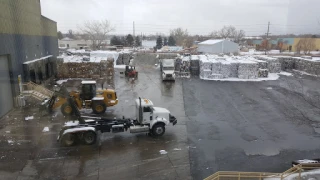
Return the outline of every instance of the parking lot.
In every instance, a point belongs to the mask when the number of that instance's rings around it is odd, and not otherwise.
[[[156,106],[168,108],[178,119],[178,125],[167,127],[165,135],[159,138],[149,137],[145,133],[137,134],[122,133],[114,134],[102,133],[99,140],[95,145],[87,146],[79,144],[73,147],[61,147],[56,140],[59,131],[64,119],[59,110],[49,116],[42,116],[36,107],[14,110],[1,120],[0,174],[2,179],[202,179],[220,170],[281,172],[289,168],[292,160],[304,158],[318,158],[320,148],[318,143],[320,139],[317,131],[320,126],[318,117],[319,111],[317,101],[310,103],[306,97],[318,97],[320,85],[319,78],[296,74],[292,76],[281,76],[279,80],[260,82],[226,82],[204,81],[197,78],[185,79],[178,79],[174,82],[161,82],[159,69],[155,65],[140,64],[138,68],[139,78],[133,81],[117,76],[115,81],[119,104],[114,107],[108,108],[104,116],[113,117],[135,117],[134,100],[139,97],[150,98]],[[25,121],[23,117],[31,115],[35,116],[33,120]],[[43,127],[49,127],[50,132],[42,132]],[[160,154],[160,150],[165,150],[168,154]],[[91,111],[82,111],[87,114]]]

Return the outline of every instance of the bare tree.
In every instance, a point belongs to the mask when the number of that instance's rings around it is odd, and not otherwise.
[[[170,36],[171,36],[175,39],[176,43],[176,45],[183,46],[184,40],[188,37],[188,33],[187,29],[185,30],[184,30],[181,28],[178,28],[170,30]]]
[[[214,31],[209,35],[213,38],[219,39],[218,38],[226,39],[228,38],[233,40],[234,42],[239,43],[241,39],[245,36],[245,31],[241,30],[237,30],[234,26],[224,26],[223,28],[217,31]]]
[[[114,30],[114,26],[113,28],[108,20],[104,20],[100,21],[88,21],[84,23],[83,27],[81,27],[81,30],[83,33],[88,35],[89,40],[93,41],[92,42],[93,49],[100,48],[100,47],[105,39],[106,41],[107,35],[108,33]]]
[[[194,38],[190,36],[189,36],[185,38],[183,44],[183,46],[188,48],[192,47],[194,42]]]
[[[315,49],[316,45],[315,44],[315,39],[311,38],[302,38],[302,40],[301,38],[297,44],[296,43],[296,48],[297,54],[300,54],[301,50],[302,52],[303,50],[304,54],[309,54],[311,50]]]

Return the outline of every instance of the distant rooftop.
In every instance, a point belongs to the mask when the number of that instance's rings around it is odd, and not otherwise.
[[[226,39],[210,39],[212,40],[207,40],[200,43],[198,44],[208,45],[215,44],[223,41]]]

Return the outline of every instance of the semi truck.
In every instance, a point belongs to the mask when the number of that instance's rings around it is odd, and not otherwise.
[[[130,133],[148,133],[154,136],[162,136],[165,132],[165,127],[171,123],[174,125],[177,123],[177,119],[172,115],[169,110],[159,107],[154,107],[152,100],[140,98],[135,101],[135,107],[136,117],[132,119],[130,118],[120,118],[118,119],[98,117],[81,116],[81,115],[75,103],[73,98],[69,97],[68,101],[74,110],[77,118],[76,120],[69,123],[65,123],[61,130],[57,139],[62,145],[67,146],[71,146],[80,141],[88,145],[94,144],[97,140],[98,132],[104,133],[109,132],[115,133],[124,132],[129,130]]]
[[[176,76],[175,71],[175,60],[173,59],[162,59],[160,62],[160,66],[161,70],[162,80],[171,80],[175,81]]]

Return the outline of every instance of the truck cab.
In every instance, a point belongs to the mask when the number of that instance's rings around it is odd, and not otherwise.
[[[160,64],[161,68],[162,76],[162,80],[175,80],[176,75],[175,74],[175,60],[173,59],[163,59]]]
[[[148,125],[153,134],[158,135],[163,135],[160,133],[164,133],[165,129],[164,130],[164,126],[169,125],[171,122],[174,126],[177,122],[176,118],[170,114],[170,111],[164,108],[158,107],[154,107],[152,101],[148,99],[144,99],[140,98],[136,100],[136,114],[137,120],[140,125]],[[156,131],[158,132],[153,132]]]

